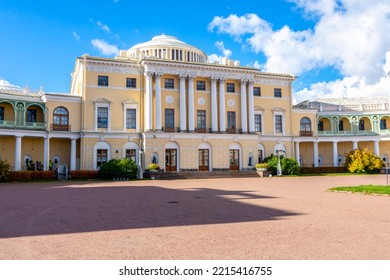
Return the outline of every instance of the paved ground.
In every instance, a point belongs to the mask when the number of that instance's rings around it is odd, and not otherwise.
[[[386,184],[384,175],[367,176],[219,179],[133,182],[69,182],[0,184],[0,259],[390,259],[390,197],[327,192],[328,187],[341,185],[374,184]]]

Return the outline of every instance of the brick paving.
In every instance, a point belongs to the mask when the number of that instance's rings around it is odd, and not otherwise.
[[[0,184],[0,259],[299,259],[390,259],[390,197],[330,192],[326,190],[332,186],[367,184],[386,184],[385,175],[367,176],[304,177],[203,179],[162,181],[158,180],[126,182],[65,182]]]

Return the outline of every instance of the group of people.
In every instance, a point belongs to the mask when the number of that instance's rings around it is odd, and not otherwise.
[[[42,171],[44,170],[44,166],[40,161],[36,161],[34,164],[34,161],[30,159],[26,159],[26,169],[29,171]],[[49,161],[49,170],[55,170],[58,164],[57,158],[56,160],[55,158],[54,163],[50,160]]]

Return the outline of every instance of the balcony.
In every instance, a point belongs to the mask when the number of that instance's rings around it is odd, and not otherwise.
[[[25,124],[24,125],[18,124],[14,121],[4,120],[0,120],[0,128],[7,129],[23,129],[38,130],[42,130],[46,129],[46,123],[44,122],[25,122]]]
[[[71,131],[71,125],[54,124],[53,124],[50,125],[50,130],[53,131]]]
[[[364,136],[362,135],[369,136],[378,135],[378,133],[374,131],[370,130],[360,130],[356,132],[349,130],[340,131],[336,132],[336,133],[330,130],[325,130],[327,131],[318,131],[318,136],[359,136]],[[381,133],[382,135],[382,130]]]
[[[311,131],[300,131],[300,136],[312,136],[313,134],[313,132]]]

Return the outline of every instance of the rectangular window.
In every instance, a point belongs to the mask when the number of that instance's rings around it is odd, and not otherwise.
[[[262,131],[261,120],[261,114],[255,114],[255,132],[260,132]]]
[[[233,83],[227,83],[227,92],[234,93],[235,91],[235,84]]]
[[[172,78],[165,78],[164,80],[165,88],[168,89],[174,89],[174,79]]]
[[[198,110],[197,113],[197,130],[200,132],[206,132],[206,111],[204,110]]]
[[[126,153],[125,157],[136,162],[136,150],[134,149],[126,149]]]
[[[126,78],[126,87],[129,88],[136,88],[136,78]]]
[[[174,132],[174,109],[165,109],[165,131],[170,132]]]
[[[0,107],[0,120],[3,121],[4,119],[4,107]]]
[[[228,116],[228,129],[236,129],[236,112],[229,111],[227,112]]]
[[[126,128],[129,129],[136,129],[136,109],[126,109]]]
[[[34,123],[36,122],[37,110],[33,109],[27,109],[27,122],[31,122]]]
[[[205,91],[206,89],[206,85],[205,81],[198,81],[197,80],[196,85],[197,90]]]
[[[380,129],[383,130],[387,129],[386,119],[381,119],[380,122]]]
[[[318,131],[324,131],[324,125],[322,120],[321,119],[318,123]]]
[[[100,76],[99,74],[98,79],[98,86],[108,86],[108,76]]]
[[[97,118],[97,127],[100,128],[108,128],[108,108],[106,107],[98,107]]]
[[[282,123],[282,115],[275,115],[275,132],[277,133],[281,133],[283,132]]]
[[[108,150],[106,149],[97,149],[97,167],[99,167],[108,161]]]
[[[261,88],[259,87],[254,87],[253,90],[253,95],[256,96],[261,96]]]
[[[282,93],[280,88],[275,88],[274,91],[274,97],[281,98],[282,97]]]

